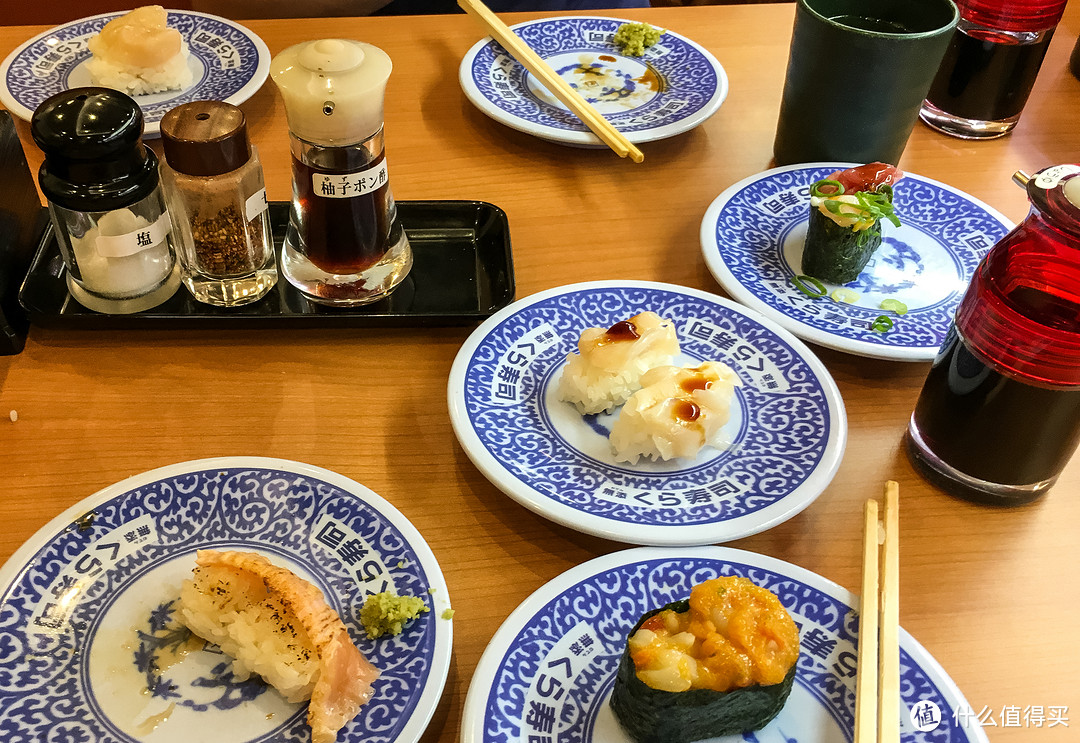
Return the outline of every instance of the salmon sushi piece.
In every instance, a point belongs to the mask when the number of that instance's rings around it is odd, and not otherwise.
[[[250,552],[199,550],[192,577],[183,583],[179,616],[193,633],[215,644],[233,659],[233,670],[240,680],[257,673],[291,702],[309,701],[308,718],[313,743],[334,743],[338,731],[356,716],[361,706],[371,698],[378,671],[355,646],[338,614],[327,604],[319,588],[285,568],[274,565],[264,556]]]

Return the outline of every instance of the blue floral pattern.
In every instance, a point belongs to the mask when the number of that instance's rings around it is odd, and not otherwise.
[[[801,649],[796,680],[802,696],[813,699],[849,742],[853,736],[858,615],[845,591],[800,568],[737,550],[722,548],[700,548],[682,553],[675,551],[663,556],[658,549],[636,549],[599,558],[551,582],[531,597],[506,623],[481,660],[470,691],[466,722],[475,711],[475,739],[484,743],[512,743],[527,739],[542,719],[535,715],[537,679],[545,674],[564,683],[546,697],[557,710],[558,740],[568,743],[591,743],[597,739],[593,729],[608,699],[628,631],[645,612],[687,597],[693,584],[718,576],[740,575],[776,593],[800,628]],[[986,740],[977,727],[967,731],[955,724],[953,711],[966,705],[952,683],[918,645],[902,632],[900,648],[902,719],[914,703],[929,699],[940,709],[943,722],[936,730],[919,733],[905,721],[901,728],[905,743],[955,743]],[[784,719],[784,714],[762,731],[730,740],[796,743],[818,743],[825,733]],[[560,640],[588,626],[588,663],[571,678],[563,679]],[[797,719],[803,709],[791,712]]]
[[[539,501],[605,520],[633,540],[634,526],[689,527],[711,525],[708,543],[730,538],[723,525],[748,518],[789,498],[809,504],[832,476],[815,486],[808,482],[838,464],[846,428],[838,392],[825,369],[814,367],[801,343],[794,345],[746,310],[726,300],[666,285],[650,284],[588,287],[565,287],[542,299],[523,300],[487,322],[477,332],[475,345],[463,350],[464,390],[450,392],[461,396],[468,425],[485,452],[518,485],[507,492],[520,500]],[[576,349],[577,338],[586,327],[606,327],[648,309],[674,321],[684,355],[697,360],[720,360],[735,369],[743,383],[737,392],[738,422],[730,423],[732,443],[725,451],[705,453],[693,460],[677,460],[660,467],[619,463],[584,452],[554,420],[568,404],[556,401],[552,393],[567,353]],[[519,347],[530,346],[545,333],[553,336],[547,348],[531,357],[524,368],[507,368]],[[599,439],[608,432],[593,416],[574,415],[580,429]],[[501,400],[501,380],[515,374],[515,400]]]
[[[370,640],[359,624],[358,611],[365,598],[352,567],[315,530],[318,523],[342,525],[367,543],[391,572],[398,593],[427,597],[429,588],[444,584],[426,544],[407,538],[394,522],[404,518],[364,488],[353,490],[282,467],[237,466],[188,471],[148,481],[93,505],[92,513],[49,536],[0,595],[0,737],[7,741],[92,740],[98,743],[133,740],[123,727],[110,718],[94,691],[101,680],[94,662],[95,644],[115,642],[115,621],[108,618],[120,603],[153,591],[171,562],[189,573],[197,548],[253,550],[301,566],[310,573],[362,652],[380,671],[373,698],[338,736],[342,742],[395,741],[419,705],[429,715],[444,683],[435,670],[437,644],[444,643],[448,660],[448,624],[433,611],[419,616],[399,636]],[[228,711],[264,693],[277,695],[258,678],[241,683],[231,676],[229,658],[219,655],[210,674],[183,685],[160,659],[186,640],[186,631],[176,620],[171,600],[151,604],[132,626],[133,648],[116,651],[117,663],[130,663],[149,694],[195,711]],[[306,741],[310,738],[302,708],[286,720],[274,721],[265,732],[248,731],[252,741]],[[74,606],[69,615],[44,624],[42,611],[61,585],[71,586]],[[139,545],[125,553],[112,549],[111,538],[133,524],[127,535]],[[75,566],[87,579],[74,587],[62,580]],[[97,564],[85,561],[88,549],[102,557]]]
[[[771,317],[799,336],[841,350],[889,358],[896,348],[914,352],[905,359],[932,359],[945,336],[970,277],[987,251],[1012,227],[1003,216],[964,193],[917,175],[907,174],[896,184],[894,202],[902,228],[885,225],[883,244],[862,274],[848,287],[875,300],[850,304],[807,298],[794,287],[791,279],[800,272],[801,242],[809,212],[809,185],[844,166],[839,164],[815,164],[774,169],[736,184],[720,195],[707,212],[702,229],[702,248],[713,275],[733,296]],[[909,309],[886,334],[873,331],[872,322],[882,312],[876,301],[890,297],[901,299]],[[925,290],[931,282],[941,290]]]
[[[148,130],[157,132],[157,123],[166,112],[179,105],[198,100],[221,100],[239,104],[242,92],[252,93],[265,80],[269,63],[268,52],[264,43],[250,31],[231,21],[195,12],[173,10],[168,13],[168,25],[180,32],[202,69],[202,76],[186,89],[137,98]],[[72,75],[91,56],[85,42],[120,13],[111,13],[80,20],[53,29],[33,39],[8,58],[3,74],[6,96],[28,116],[48,97],[72,86]]]
[[[513,26],[514,31],[543,58],[558,68],[561,75],[593,104],[621,99],[623,104],[602,109],[607,118],[634,141],[648,141],[666,127],[678,127],[682,121],[693,127],[716,111],[727,92],[727,75],[714,57],[698,45],[669,30],[642,58],[624,56],[610,39],[623,20],[597,17],[560,17],[526,22]],[[579,119],[551,98],[537,95],[530,86],[531,75],[495,41],[474,48],[462,62],[462,79],[467,94],[484,109],[515,128],[537,127],[539,135],[560,141],[560,133],[588,134],[589,130]],[[593,93],[578,84],[578,59],[587,69],[619,84]]]

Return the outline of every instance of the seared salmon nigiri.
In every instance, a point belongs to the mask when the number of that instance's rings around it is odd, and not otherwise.
[[[354,645],[337,613],[328,605],[318,587],[257,554],[248,552],[199,550],[192,578],[183,583],[180,614],[185,624],[198,636],[216,644],[234,659],[233,670],[241,679],[255,672],[293,703],[310,699],[308,717],[313,743],[335,743],[338,731],[356,716],[361,706],[370,699],[378,672]]]

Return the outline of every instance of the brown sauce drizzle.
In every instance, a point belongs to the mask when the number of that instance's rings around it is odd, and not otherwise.
[[[655,92],[659,92],[662,90],[663,86],[660,79],[651,68],[647,68],[645,72],[639,77],[634,80],[634,81]]]
[[[612,56],[608,55],[601,55],[597,58],[601,61],[610,62],[616,62],[616,58]]]
[[[612,325],[606,332],[604,336],[604,342],[630,341],[637,340],[640,336],[634,323],[629,320],[625,320]]]
[[[688,394],[694,391],[708,389],[711,387],[712,382],[701,376],[695,376],[682,380],[680,387]]]
[[[701,413],[700,408],[694,403],[688,400],[676,400],[672,409],[672,413],[676,419],[691,422],[696,421]]]

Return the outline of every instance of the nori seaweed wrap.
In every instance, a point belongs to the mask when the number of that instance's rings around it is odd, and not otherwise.
[[[759,729],[768,724],[782,709],[790,693],[797,669],[797,628],[794,660],[779,683],[769,684],[755,683],[723,691],[706,688],[692,688],[682,691],[669,691],[653,688],[640,678],[631,653],[629,640],[620,660],[610,704],[623,729],[636,743],[683,743]],[[646,613],[627,635],[632,638],[648,620],[666,610],[671,610],[682,614],[690,611],[690,600],[680,600]]]
[[[903,175],[896,168],[879,162],[835,173],[811,185],[811,201],[808,228],[802,260],[802,273],[828,283],[845,284],[856,280],[882,241],[882,219],[887,219],[899,226],[892,207],[892,183]],[[842,225],[822,211],[822,207],[841,220]]]
[[[855,231],[849,227],[839,225],[815,207],[811,205],[808,228],[802,261],[802,273],[828,283],[845,284],[856,280],[882,241],[881,223],[876,222],[865,230]]]

